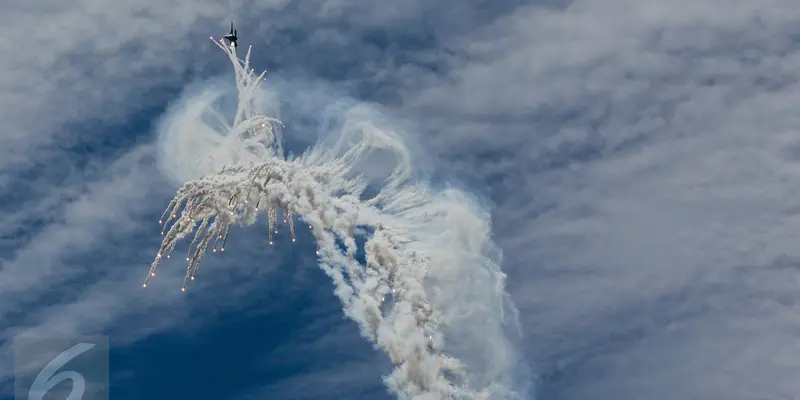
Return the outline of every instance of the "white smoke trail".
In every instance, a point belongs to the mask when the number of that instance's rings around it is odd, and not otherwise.
[[[263,75],[256,76],[249,65],[250,49],[243,61],[237,58],[234,48],[218,44],[229,56],[235,70],[238,98],[232,125],[211,104],[220,92],[204,91],[166,121],[160,140],[163,170],[174,179],[195,179],[183,184],[162,218],[164,240],[144,283],[154,276],[159,262],[170,256],[178,241],[193,234],[184,284],[194,279],[207,249],[223,251],[232,226],[253,224],[260,213],[268,216],[270,245],[281,213],[294,239],[294,216],[306,222],[316,239],[320,266],[332,279],[345,314],[360,325],[361,334],[388,355],[396,368],[384,381],[391,392],[403,399],[526,399],[532,378],[520,353],[514,347],[518,326],[516,311],[504,289],[505,275],[499,270],[500,252],[491,240],[490,215],[467,193],[451,188],[435,191],[423,180],[414,179],[413,156],[398,133],[378,126],[365,106],[348,107],[337,133],[324,138],[298,158],[284,158],[277,120],[261,114],[268,104],[260,85]],[[377,154],[394,166],[382,182],[364,175],[361,166]],[[365,234],[366,263],[356,260],[356,235]],[[365,196],[368,184],[381,183],[376,196]]]

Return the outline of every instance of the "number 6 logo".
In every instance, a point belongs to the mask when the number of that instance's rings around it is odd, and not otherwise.
[[[62,352],[45,366],[35,378],[28,395],[29,400],[42,400],[46,393],[59,383],[67,379],[71,379],[73,384],[72,389],[66,400],[81,400],[85,392],[86,383],[83,377],[80,373],[73,371],[65,371],[55,374],[60,368],[79,355],[91,349],[97,345],[86,343],[80,343]]]

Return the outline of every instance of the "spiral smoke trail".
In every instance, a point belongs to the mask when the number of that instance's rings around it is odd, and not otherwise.
[[[264,115],[268,96],[261,86],[264,74],[256,75],[250,65],[250,49],[241,61],[233,47],[214,41],[228,55],[234,67],[238,97],[232,124],[212,104],[219,93],[206,90],[169,118],[160,139],[161,169],[176,179],[192,179],[182,185],[161,219],[163,242],[148,272],[145,288],[162,260],[170,258],[178,241],[191,236],[183,289],[195,278],[206,251],[223,252],[232,226],[254,224],[258,215],[267,214],[270,245],[281,220],[288,226],[294,242],[295,219],[304,221],[315,237],[320,266],[333,281],[345,314],[359,325],[361,334],[388,355],[395,368],[384,380],[390,392],[403,399],[527,399],[532,377],[515,344],[519,334],[516,310],[505,291],[505,276],[499,268],[500,252],[491,240],[490,214],[467,193],[453,188],[434,190],[425,180],[415,179],[412,154],[398,132],[379,127],[369,116],[366,105],[343,110],[346,123],[298,157],[284,157],[279,119]],[[365,193],[376,180],[366,177],[356,166],[373,159],[379,153],[384,164],[393,158],[393,167],[372,196]],[[366,262],[358,262],[356,236],[363,235]]]

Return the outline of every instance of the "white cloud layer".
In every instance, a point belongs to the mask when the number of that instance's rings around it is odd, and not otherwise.
[[[499,205],[496,214],[514,290],[529,335],[528,350],[541,375],[540,390],[543,398],[786,398],[798,393],[798,342],[791,333],[796,330],[797,246],[798,165],[796,151],[800,123],[793,99],[798,98],[800,11],[788,1],[723,2],[577,1],[564,10],[550,11],[527,7],[456,43],[469,61],[457,64],[448,74],[450,83],[431,87],[408,96],[409,107],[429,115],[442,148],[490,178]],[[494,157],[489,161],[468,155],[476,148]]]
[[[338,50],[323,54],[338,62],[350,56],[355,66],[340,73],[350,86],[366,85],[393,99],[394,110],[416,121],[434,149],[450,165],[488,180],[496,204],[495,223],[511,287],[527,332],[526,353],[540,377],[540,398],[701,398],[705,399],[790,398],[799,392],[800,352],[796,338],[797,237],[798,119],[797,115],[800,9],[789,0],[726,1],[596,0],[545,5],[499,2],[492,11],[467,2],[414,2],[388,7],[346,0],[299,6],[293,2],[249,5],[248,15],[264,15],[258,35],[280,65],[312,74],[329,58],[315,57],[323,45]],[[4,121],[0,151],[0,186],[19,184],[21,167],[60,160],[58,147],[79,143],[95,133],[69,131],[64,124],[92,118],[119,119],[128,115],[127,103],[144,104],[148,90],[169,84],[206,61],[203,44],[210,28],[222,30],[227,17],[246,14],[242,5],[230,9],[215,4],[137,2],[134,10],[109,2],[50,3],[38,0],[6,7],[0,19],[5,57],[0,60],[0,120]],[[122,196],[113,190],[143,181],[152,188],[163,184],[133,171],[98,180],[77,168],[66,180],[34,179],[24,183],[37,197],[4,204],[0,218],[4,245],[16,248],[0,260],[0,288],[21,288],[0,292],[4,326],[19,324],[21,311],[43,326],[57,320],[50,309],[30,310],[27,298],[43,298],[56,282],[43,277],[67,275],[68,256],[83,256],[92,249],[72,245],[96,241],[105,229],[96,217],[78,213],[79,207],[108,211],[107,218],[129,219],[135,212],[108,201]],[[428,32],[430,42],[417,51],[399,43],[384,51],[366,45],[360,30],[377,26]],[[18,241],[13,234],[19,225],[31,230],[30,215],[46,215],[39,234]],[[49,236],[79,228],[82,235],[59,241]],[[306,40],[279,34],[289,28],[308,31]],[[60,209],[73,210],[74,218],[57,218]],[[119,292],[119,312],[127,292]]]

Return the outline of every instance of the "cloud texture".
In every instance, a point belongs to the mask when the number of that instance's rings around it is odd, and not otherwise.
[[[512,291],[526,332],[525,351],[539,377],[538,397],[551,399],[608,398],[791,398],[798,392],[799,348],[793,333],[796,328],[798,162],[797,115],[800,9],[789,0],[730,1],[596,0],[565,2],[406,2],[388,6],[353,0],[306,3],[156,3],[140,0],[123,7],[113,3],[32,1],[6,7],[0,21],[4,35],[0,82],[0,139],[1,227],[0,298],[3,326],[39,326],[43,329],[103,330],[124,314],[157,301],[170,304],[170,296],[131,305],[139,292],[118,290],[141,271],[130,244],[153,234],[140,215],[159,212],[169,189],[148,160],[148,127],[130,128],[124,141],[116,136],[125,122],[156,101],[162,108],[186,80],[222,71],[203,43],[233,16],[264,56],[255,61],[287,75],[328,81],[348,92],[384,103],[394,114],[413,120],[422,140],[441,162],[437,168],[458,171],[465,182],[484,184],[495,204],[494,221]],[[114,221],[130,221],[117,242],[104,236]],[[74,318],[103,304],[105,317]],[[93,259],[92,255],[129,252],[112,262]],[[166,329],[173,321],[151,319],[154,330]],[[118,139],[124,142],[122,153],[109,143]]]

